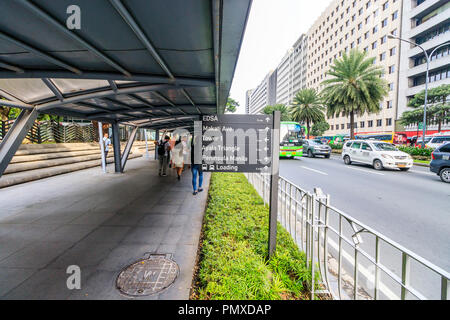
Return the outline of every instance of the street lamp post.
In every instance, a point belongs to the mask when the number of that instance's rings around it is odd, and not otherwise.
[[[397,39],[411,44],[415,46],[418,46],[424,53],[427,63],[426,74],[425,85],[424,106],[423,128],[422,139],[422,148],[425,148],[426,120],[427,102],[427,98],[428,90],[429,74],[429,67],[430,61],[432,57],[436,50],[444,46],[450,45],[450,42],[445,43],[440,45],[433,49],[429,55],[428,54],[424,48],[420,45],[414,42],[392,35],[388,35],[389,40],[390,39]]]

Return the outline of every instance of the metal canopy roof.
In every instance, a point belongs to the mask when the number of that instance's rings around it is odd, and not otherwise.
[[[6,98],[0,104],[25,108],[36,108],[39,112],[109,122],[116,120],[120,122],[148,128],[166,128],[190,125],[200,114],[223,113],[230,88],[252,0],[60,0],[56,1],[42,0],[0,0],[0,12],[4,13],[0,22],[0,96]],[[66,27],[67,9],[71,5],[79,6],[81,13],[81,29],[70,30]]]

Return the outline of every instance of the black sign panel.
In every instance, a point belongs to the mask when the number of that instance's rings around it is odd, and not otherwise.
[[[208,115],[203,117],[201,121],[197,121],[195,125],[196,132],[201,131],[201,161],[203,170],[213,172],[257,172],[270,173],[272,158],[272,141],[273,119],[272,115]]]

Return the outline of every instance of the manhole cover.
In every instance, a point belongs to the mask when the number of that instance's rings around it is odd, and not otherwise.
[[[116,287],[123,293],[130,296],[143,296],[153,294],[159,292],[168,287],[173,283],[177,276],[179,271],[178,265],[166,255],[151,255],[148,259],[144,259],[136,262],[121,271],[116,282]]]

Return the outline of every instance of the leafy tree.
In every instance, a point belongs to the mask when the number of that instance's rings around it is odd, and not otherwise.
[[[311,130],[311,134],[314,136],[321,136],[326,131],[330,128],[330,126],[327,122],[323,121],[322,122],[318,122],[313,124]]]
[[[5,121],[17,118],[20,113],[20,109],[18,108],[6,106],[1,106],[1,99],[3,99],[4,98],[0,98],[0,114],[1,120]]]
[[[236,112],[237,108],[239,105],[239,103],[235,100],[233,98],[229,97],[227,101],[225,110],[226,112],[230,112],[232,113]]]
[[[316,91],[313,89],[302,89],[296,93],[290,108],[290,112],[292,120],[297,122],[306,123],[307,129],[307,137],[309,140],[310,131],[310,127],[311,123],[321,122],[325,120],[323,103]]]
[[[442,122],[450,117],[450,104],[448,98],[450,95],[450,84],[444,84],[437,87],[428,90],[427,97],[427,104],[433,105],[431,107],[427,107],[427,118],[433,118],[438,124],[438,132],[441,132]],[[421,108],[422,118],[423,120],[423,108],[425,96],[425,90],[418,93],[409,101],[408,106],[415,108]]]
[[[291,117],[289,113],[289,110],[287,106],[283,104],[277,104],[273,105],[269,105],[265,107],[262,111],[262,113],[267,114],[272,114],[274,110],[275,111],[280,111],[280,117],[281,121],[291,121]]]
[[[354,139],[354,119],[355,115],[362,115],[366,113],[373,113],[381,111],[380,104],[388,92],[388,86],[386,81],[381,78],[383,71],[382,67],[374,65],[375,58],[367,58],[365,53],[352,48],[349,54],[344,53],[341,59],[336,59],[328,72],[330,78],[323,81],[322,84],[326,86],[321,93],[327,108],[327,112],[328,116],[336,115],[343,113],[350,118],[350,138]]]

